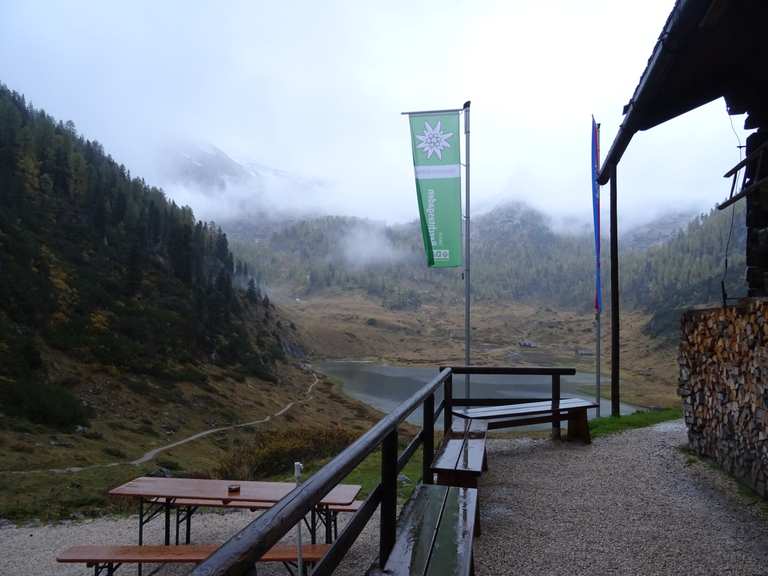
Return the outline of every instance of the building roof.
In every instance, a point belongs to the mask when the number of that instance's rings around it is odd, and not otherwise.
[[[725,97],[730,114],[749,112],[747,128],[768,125],[768,42],[764,41],[768,28],[768,0],[677,0],[667,20],[631,99],[624,109],[624,119],[604,161],[599,178],[601,185],[609,180],[609,165],[618,163],[635,133],[648,129],[718,98]]]

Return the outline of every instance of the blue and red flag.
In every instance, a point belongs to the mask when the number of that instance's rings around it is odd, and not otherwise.
[[[593,209],[594,229],[595,253],[596,262],[595,271],[595,298],[594,303],[596,313],[601,312],[602,306],[600,252],[600,186],[598,181],[600,165],[599,134],[599,126],[592,116],[592,135],[591,158],[592,170],[591,168]]]

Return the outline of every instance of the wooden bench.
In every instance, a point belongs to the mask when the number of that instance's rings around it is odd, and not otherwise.
[[[104,571],[108,576],[112,576],[122,564],[159,563],[201,563],[220,547],[215,544],[204,544],[202,545],[128,545],[118,546],[86,545],[71,547],[58,554],[57,561],[63,563],[82,563],[94,568],[94,575],[98,576]],[[272,548],[262,556],[259,562],[281,562],[289,568],[297,564],[297,549],[295,545],[280,545]],[[317,563],[327,552],[331,545],[325,544],[302,545],[303,564],[310,565]]]
[[[480,420],[457,418],[452,421],[451,431],[445,435],[433,461],[432,470],[435,475],[438,484],[477,488],[479,478],[483,471],[487,469],[486,443],[487,423]]]
[[[472,488],[420,484],[402,509],[397,526],[397,537],[383,570],[377,566],[368,571],[369,576],[467,576],[474,573],[472,548],[474,535],[477,501],[477,490]]]
[[[470,488],[477,488],[479,479],[483,471],[487,470],[486,435],[488,427],[486,421],[457,418],[452,420],[451,431],[445,435],[433,461],[431,468],[437,484]],[[479,517],[480,507],[478,502],[476,508],[476,517],[475,535],[479,536],[481,532],[481,526]]]
[[[564,420],[568,421],[568,440],[579,438],[588,445],[591,441],[586,410],[597,407],[596,403],[577,398],[561,398],[555,409],[551,400],[502,405],[492,405],[475,407],[453,408],[453,414],[463,419],[474,420],[486,420],[488,429],[495,429],[549,422],[559,422]]]

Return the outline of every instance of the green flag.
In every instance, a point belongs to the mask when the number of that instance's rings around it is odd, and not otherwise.
[[[429,267],[457,267],[462,265],[461,236],[461,183],[459,115],[459,111],[446,113],[413,113],[409,114],[418,201],[423,239]]]

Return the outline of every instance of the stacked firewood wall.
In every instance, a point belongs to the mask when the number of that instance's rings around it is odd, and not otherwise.
[[[681,338],[679,354],[679,394],[683,401],[683,408],[691,448],[700,455],[716,461],[728,472],[750,484],[758,493],[765,497],[768,477],[768,299],[747,299],[737,306],[699,311],[691,311],[684,314],[681,321]]]

